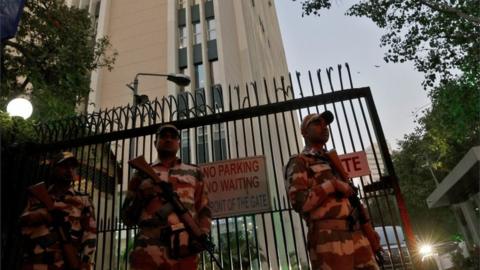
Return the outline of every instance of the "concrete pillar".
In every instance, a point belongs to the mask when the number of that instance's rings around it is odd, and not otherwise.
[[[480,227],[479,222],[475,215],[475,209],[470,201],[467,201],[460,204],[461,209],[468,227],[468,229],[472,237],[473,242],[478,246],[480,246]]]

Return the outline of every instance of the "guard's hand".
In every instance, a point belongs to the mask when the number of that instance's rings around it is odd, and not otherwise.
[[[349,197],[355,194],[355,192],[351,186],[347,183],[343,181],[335,179],[336,180],[331,180],[336,192],[342,193],[344,197]]]
[[[383,266],[385,261],[384,256],[384,251],[381,247],[380,249],[376,251],[374,255],[375,255],[375,259],[377,263],[380,267]]]

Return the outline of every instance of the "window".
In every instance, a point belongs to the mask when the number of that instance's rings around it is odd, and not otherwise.
[[[178,9],[182,9],[185,8],[185,0],[178,0]]]
[[[182,130],[181,133],[181,158],[183,162],[190,163],[190,150],[189,152],[190,147],[189,134],[188,130]]]
[[[188,102],[188,95],[186,92],[182,92],[177,95],[178,105],[177,112],[177,116],[179,119],[183,119],[188,118],[189,107]]]
[[[195,66],[195,74],[194,87],[195,89],[204,88],[205,86],[205,70],[203,64],[200,64]]]
[[[218,124],[214,124],[213,127],[213,155],[214,161],[223,160],[227,158],[226,148],[225,129],[225,123],[222,123]]]
[[[209,19],[211,20],[207,20],[207,28],[208,34],[207,39],[210,40],[215,40],[216,38],[216,29],[215,20],[213,19]]]
[[[180,26],[179,29],[179,48],[185,48],[187,44],[187,31],[186,26]]]
[[[210,67],[210,77],[211,83],[212,85],[219,84],[219,65],[218,61],[211,61],[210,63],[209,61]]]
[[[193,26],[194,45],[195,44],[200,44],[202,40],[202,36],[201,25],[200,23],[195,23]]]
[[[197,163],[203,163],[208,162],[209,158],[208,147],[208,135],[206,127],[198,127],[197,130]]]
[[[201,116],[205,114],[206,113],[206,109],[205,102],[206,104],[205,94],[205,90],[203,88],[195,90],[195,109],[198,116]]]
[[[213,106],[214,111],[215,109],[215,113],[218,113],[223,112],[223,96],[222,89],[220,85],[214,85],[212,88]]]

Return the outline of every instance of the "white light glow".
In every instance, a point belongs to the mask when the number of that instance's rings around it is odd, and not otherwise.
[[[24,98],[15,98],[8,103],[7,108],[7,112],[8,112],[10,116],[18,116],[27,119],[32,115],[33,109],[32,105],[29,100],[28,100]]]
[[[432,254],[433,250],[431,245],[427,244],[425,244],[421,246],[419,251],[423,256],[427,256]]]

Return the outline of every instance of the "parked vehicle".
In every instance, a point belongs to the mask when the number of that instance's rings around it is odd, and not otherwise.
[[[380,242],[385,253],[384,260],[385,258],[384,269],[413,269],[410,255],[404,235],[403,230],[400,225],[394,226],[381,226],[375,227],[376,232],[380,235]]]

